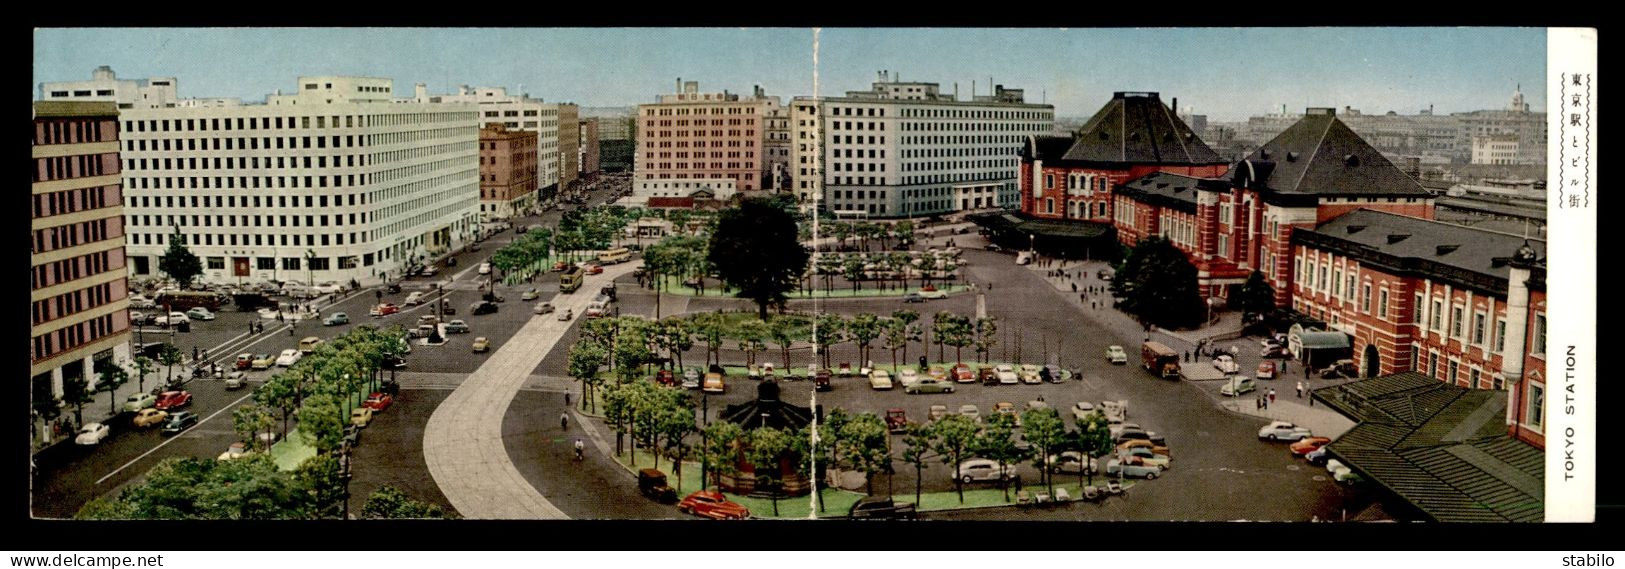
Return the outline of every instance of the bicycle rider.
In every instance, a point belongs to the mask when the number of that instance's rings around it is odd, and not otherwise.
[[[575,459],[579,461],[583,459],[584,447],[584,443],[581,438],[577,438],[574,442]]]

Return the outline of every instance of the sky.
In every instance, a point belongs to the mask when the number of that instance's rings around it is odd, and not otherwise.
[[[1117,91],[1153,91],[1212,121],[1230,121],[1281,110],[1300,112],[1307,107],[1352,107],[1368,114],[1413,114],[1432,105],[1437,114],[1504,107],[1519,83],[1532,109],[1544,107],[1545,31],[1541,28],[1210,28],[1114,29],[830,28],[817,32],[818,93],[827,96],[868,89],[879,70],[888,70],[905,81],[937,82],[947,92],[987,94],[987,82],[1025,90],[1028,101],[1054,104],[1059,117],[1089,117]],[[411,96],[414,83],[426,83],[431,94],[453,93],[458,85],[505,87],[547,100],[592,107],[637,105],[674,91],[676,79],[700,82],[701,91],[749,94],[755,85],[784,98],[814,94],[814,30],[807,28],[596,28],[592,29],[448,28],[328,28],[35,29],[33,98],[38,99],[40,82],[88,80],[93,69],[109,64],[121,78],[176,77],[181,97],[237,97],[256,102],[279,89],[294,93],[299,75],[358,75],[393,78],[396,96]]]

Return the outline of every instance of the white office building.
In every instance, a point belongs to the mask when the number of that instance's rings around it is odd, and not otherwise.
[[[300,77],[297,95],[272,95],[262,104],[123,110],[119,118],[130,275],[140,277],[159,275],[159,260],[177,228],[190,250],[204,261],[204,282],[306,281],[371,282],[400,276],[406,267],[463,244],[477,235],[479,202],[478,113],[474,104],[392,103],[390,79],[355,77]]]
[[[504,87],[480,87],[460,86],[455,94],[429,95],[424,84],[418,83],[413,98],[396,100],[400,102],[433,103],[470,103],[478,106],[480,126],[501,125],[508,130],[538,132],[537,149],[538,158],[537,173],[537,189],[546,194],[536,196],[543,201],[550,200],[556,192],[545,190],[559,185],[561,178],[561,150],[560,141],[560,104],[532,98],[527,94],[509,95]]]
[[[1023,90],[994,86],[992,95],[973,95],[966,101],[954,94],[940,93],[938,83],[902,82],[883,70],[870,91],[851,91],[844,97],[797,97],[792,104],[792,189],[805,204],[821,193],[824,210],[862,212],[875,217],[902,217],[1014,206],[1020,197],[1017,185],[1018,152],[1027,136],[1050,133],[1054,118],[1053,106],[1025,103]]]
[[[172,77],[156,77],[140,80],[118,79],[110,66],[101,66],[92,72],[92,79],[88,81],[48,82],[40,84],[39,101],[109,101],[117,103],[118,109],[153,108],[164,108],[177,106],[177,80]]]

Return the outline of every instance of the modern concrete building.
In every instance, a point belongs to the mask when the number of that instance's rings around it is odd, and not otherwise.
[[[65,377],[80,377],[94,390],[101,365],[123,365],[130,360],[130,332],[128,291],[125,264],[125,237],[120,174],[118,104],[111,100],[103,102],[44,101],[35,103],[33,109],[30,287],[31,307],[31,388],[36,397],[47,393],[60,400]]]
[[[762,189],[782,191],[789,191],[791,182],[788,168],[790,162],[792,129],[788,109],[781,107],[770,108],[765,121],[766,126],[764,145],[765,162],[762,177]],[[760,96],[760,87],[757,94]]]
[[[110,66],[101,66],[92,72],[93,78],[88,81],[46,82],[40,85],[39,101],[106,101],[115,102],[118,109],[149,108],[164,108],[177,106],[178,100],[176,79],[172,77],[156,77],[140,80],[118,79]]]
[[[156,276],[158,259],[178,227],[190,249],[204,260],[204,282],[289,281],[371,281],[400,276],[408,266],[465,243],[479,232],[479,115],[474,104],[392,102],[390,79],[358,77],[300,77],[297,95],[268,95],[266,103],[223,107],[132,109],[120,114],[130,275]]]
[[[1472,155],[1471,163],[1481,165],[1508,165],[1520,163],[1519,136],[1511,134],[1493,134],[1472,137],[1471,150]]]
[[[758,88],[750,98],[727,92],[701,93],[697,81],[684,82],[678,79],[678,93],[660,96],[658,103],[639,105],[634,179],[641,181],[666,180],[733,180],[738,189],[749,191],[765,188],[764,176],[767,172],[766,140],[767,119],[780,105],[779,97],[768,97]]]
[[[500,124],[483,127],[480,131],[480,210],[483,221],[507,219],[536,206],[537,186],[536,182],[538,158],[537,133],[526,131],[510,131]]]
[[[585,176],[590,176],[599,172],[601,168],[600,157],[600,137],[599,130],[600,120],[596,118],[585,118],[580,121],[579,152],[581,173]]]
[[[580,177],[581,159],[579,155],[580,142],[579,107],[573,104],[565,103],[557,105],[558,127],[558,147],[557,151],[559,168],[558,188],[562,190],[569,189]]]
[[[565,114],[573,110],[573,106],[547,102],[524,93],[509,96],[505,87],[471,87],[463,84],[454,94],[430,95],[425,84],[415,85],[414,97],[395,99],[398,102],[433,103],[464,103],[477,105],[480,126],[500,125],[511,131],[527,131],[538,133],[538,145],[537,200],[550,201],[567,182],[564,172],[564,152],[574,153],[574,138],[565,139],[572,134],[563,126],[566,122]]]
[[[1050,132],[1055,114],[1051,105],[1025,103],[1023,91],[990,84],[991,95],[975,95],[974,83],[970,100],[961,100],[956,93],[941,93],[937,83],[904,82],[883,70],[869,91],[850,91],[843,97],[796,97],[791,106],[793,192],[806,204],[821,194],[823,208],[837,212],[857,212],[876,217],[904,217],[1013,206],[1017,204],[1018,153],[1027,137]]]

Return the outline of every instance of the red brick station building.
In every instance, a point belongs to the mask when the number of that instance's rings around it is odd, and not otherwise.
[[[1473,390],[1508,390],[1505,432],[1542,449],[1546,405],[1545,354],[1545,243],[1540,240],[1434,221],[1434,196],[1351,130],[1328,108],[1309,108],[1302,119],[1237,163],[1226,163],[1177,117],[1177,98],[1172,109],[1153,92],[1120,92],[1071,136],[1030,136],[1020,154],[1020,210],[972,217],[997,241],[1062,257],[1113,257],[1145,236],[1164,235],[1187,255],[1198,271],[1199,291],[1210,299],[1225,299],[1258,270],[1271,282],[1277,305],[1326,322],[1329,330],[1343,332],[1362,376],[1373,377],[1415,372],[1447,384]]]

